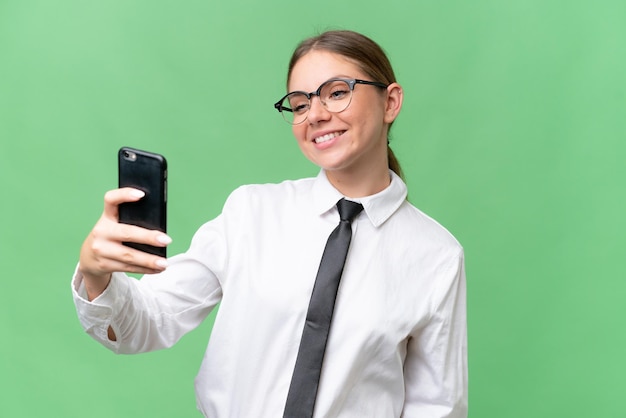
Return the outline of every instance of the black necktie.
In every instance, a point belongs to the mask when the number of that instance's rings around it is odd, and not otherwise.
[[[337,204],[340,217],[340,224],[330,233],[320,264],[309,305],[305,324],[284,412],[284,418],[312,418],[324,354],[330,328],[337,292],[352,235],[351,222],[363,208],[361,204],[341,199]]]

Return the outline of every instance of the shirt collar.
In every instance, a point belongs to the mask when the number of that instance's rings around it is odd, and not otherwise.
[[[373,195],[355,199],[347,198],[346,199],[361,203],[367,216],[374,226],[377,227],[384,223],[400,206],[405,201],[407,194],[407,188],[405,184],[397,174],[390,170],[391,181],[389,186],[380,192]],[[321,169],[313,185],[313,208],[316,214],[321,215],[333,209],[338,200],[345,197],[330,183],[324,170]]]

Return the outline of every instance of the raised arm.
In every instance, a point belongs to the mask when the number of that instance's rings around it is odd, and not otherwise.
[[[124,246],[122,242],[144,243],[156,246],[166,246],[171,242],[171,238],[160,231],[148,230],[140,227],[118,223],[118,208],[121,203],[138,201],[145,196],[143,191],[130,188],[123,188],[109,191],[105,194],[103,213],[83,243],[80,254],[79,271],[82,275],[88,300],[94,300],[107,288],[113,272],[122,272],[146,274],[156,273],[164,270],[167,266],[166,259]],[[111,327],[108,328],[108,336],[110,340],[116,341],[116,337]]]

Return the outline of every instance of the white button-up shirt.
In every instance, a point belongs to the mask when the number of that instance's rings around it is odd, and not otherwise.
[[[137,280],[116,272],[105,292],[91,302],[86,300],[82,278],[77,272],[72,285],[77,312],[84,329],[103,345],[118,353],[137,353],[171,346],[187,332],[199,325],[216,305],[220,303],[210,341],[195,383],[198,407],[206,417],[278,418],[282,416],[316,273],[326,240],[339,221],[335,204],[342,196],[329,182],[323,170],[317,177],[274,184],[242,186],[232,193],[219,216],[198,229],[187,252],[170,258],[167,271]],[[353,222],[353,237],[339,289],[316,402],[314,417],[371,418],[416,417],[422,418],[467,417],[466,297],[463,249],[447,230],[406,201],[406,185],[393,172],[390,186],[378,194],[356,200],[365,207]],[[114,329],[118,341],[107,340],[107,327]]]

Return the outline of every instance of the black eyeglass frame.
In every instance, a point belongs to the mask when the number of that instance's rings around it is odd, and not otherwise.
[[[316,91],[308,93],[303,91],[293,91],[286,94],[278,101],[274,105],[274,107],[281,115],[284,111],[293,113],[293,109],[282,106],[282,104],[287,97],[294,94],[302,94],[306,96],[309,101],[309,106],[313,96],[320,97],[320,94],[323,87],[329,83],[337,81],[342,81],[348,84],[351,94],[353,93],[355,85],[358,84],[371,85],[386,89],[390,85],[379,82],[357,79],[331,78],[320,85]],[[295,123],[293,124],[296,125],[302,123],[307,119],[310,106],[306,116],[301,122]],[[351,101],[348,105],[344,110],[348,108]],[[330,112],[333,113],[341,113],[339,112]],[[287,119],[284,119],[289,123]],[[326,106],[324,106],[325,110]]]

